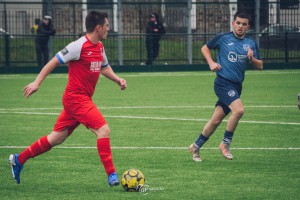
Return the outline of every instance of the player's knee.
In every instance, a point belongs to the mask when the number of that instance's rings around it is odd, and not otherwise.
[[[242,107],[233,111],[233,114],[240,118],[243,116],[245,111],[244,112],[244,107]]]
[[[222,122],[222,120],[217,119],[215,120],[214,120],[211,122],[214,127],[218,127]]]
[[[56,132],[54,131],[49,134],[48,139],[49,143],[53,146],[59,145],[60,144],[64,142],[68,136],[68,131],[67,129],[61,132]]]
[[[58,145],[63,143],[65,140],[66,139],[61,138],[57,140],[56,140],[54,145]]]
[[[96,131],[97,138],[101,138],[105,137],[106,138],[110,137],[110,129],[108,125],[107,124],[101,127],[97,130]]]

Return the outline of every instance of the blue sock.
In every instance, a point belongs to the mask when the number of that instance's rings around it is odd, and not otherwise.
[[[232,140],[233,136],[234,133],[226,130],[224,134],[224,137],[222,142],[225,144],[230,144]]]
[[[196,139],[195,143],[200,149],[204,143],[210,138],[205,136],[201,133],[197,140]]]

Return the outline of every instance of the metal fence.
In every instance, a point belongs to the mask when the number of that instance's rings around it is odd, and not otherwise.
[[[52,56],[70,42],[78,38],[84,31],[84,18],[91,9],[109,13],[110,29],[110,35],[104,43],[109,60],[112,65],[143,65],[146,59],[145,34],[145,28],[149,14],[155,12],[159,14],[162,21],[166,28],[167,32],[162,38],[160,44],[160,55],[153,65],[205,64],[205,60],[199,51],[203,44],[217,33],[230,31],[233,16],[236,11],[245,11],[251,14],[253,18],[251,22],[252,28],[250,33],[260,45],[261,53],[265,63],[281,63],[283,67],[296,63],[300,63],[300,33],[294,32],[278,32],[271,34],[265,31],[272,25],[281,24],[300,27],[300,15],[299,4],[281,4],[285,1],[263,0],[219,0],[203,1],[199,0],[159,1],[155,0],[143,1],[126,0],[121,1],[109,0],[98,2],[87,1],[87,3],[71,0],[57,1],[53,0],[51,4],[32,2],[0,2],[0,38],[0,67],[29,66],[36,66],[34,36],[30,31],[36,20],[47,14],[52,16],[57,33],[50,41],[51,52]]]

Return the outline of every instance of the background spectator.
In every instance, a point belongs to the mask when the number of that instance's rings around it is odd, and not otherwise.
[[[298,107],[300,111],[300,92],[298,95]]]
[[[161,35],[165,34],[165,29],[162,23],[160,22],[158,14],[154,13],[153,13],[149,15],[149,19],[146,28],[146,42],[147,54],[147,58],[146,65],[152,65],[153,61],[156,59],[159,54],[159,49],[160,45],[159,42],[161,38]]]
[[[38,67],[41,68],[45,65],[46,65],[49,60],[49,48],[48,44],[49,40],[49,37],[55,35],[55,30],[52,23],[52,17],[50,16],[45,16],[42,21],[43,22],[39,23],[37,30],[37,34],[35,39],[35,43],[37,60]]]

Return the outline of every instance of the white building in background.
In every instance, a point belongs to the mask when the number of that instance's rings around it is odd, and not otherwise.
[[[0,0],[0,6],[1,14],[0,18],[2,19],[0,22],[0,28],[8,30],[6,31],[12,34],[29,34],[30,32],[30,28],[34,25],[34,21],[36,15],[42,17],[42,7],[41,0],[23,0],[22,2],[34,2],[32,4],[22,4],[21,5],[20,0]],[[34,4],[35,1],[38,4]],[[6,19],[5,21],[5,17],[6,15]]]

